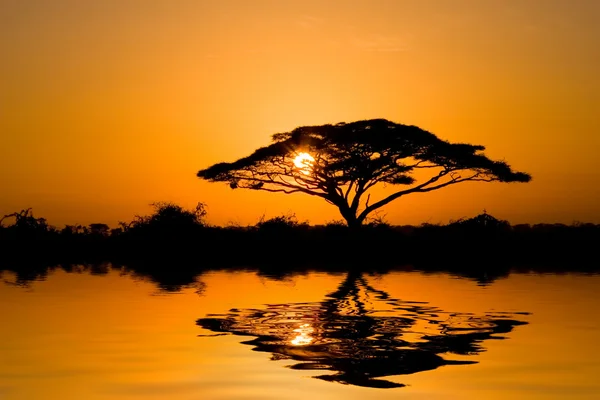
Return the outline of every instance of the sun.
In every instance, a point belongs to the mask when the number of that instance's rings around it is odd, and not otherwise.
[[[314,157],[309,154],[305,152],[300,152],[295,158],[293,162],[296,168],[300,169],[303,173],[308,174],[308,170],[310,169],[312,162],[314,162]]]

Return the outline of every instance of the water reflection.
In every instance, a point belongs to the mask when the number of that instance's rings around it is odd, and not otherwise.
[[[271,304],[262,309],[231,309],[229,313],[221,315],[210,315],[196,322],[203,328],[214,332],[256,337],[242,343],[253,346],[253,350],[272,353],[272,360],[293,360],[292,369],[333,371],[316,377],[328,381],[374,388],[391,388],[404,386],[403,384],[377,378],[415,373],[451,364],[474,364],[475,360],[451,359],[452,355],[469,356],[483,351],[482,342],[487,339],[501,339],[516,326],[527,323],[515,318],[522,318],[528,313],[505,313],[497,312],[480,315],[448,312],[421,302],[406,301],[390,297],[388,293],[373,288],[361,273],[349,273],[334,293],[328,295],[326,301],[310,303]]]
[[[301,346],[308,345],[313,342],[314,338],[310,336],[314,331],[314,329],[310,324],[307,323],[300,325],[301,326],[293,331],[298,334],[289,342],[296,346]]]

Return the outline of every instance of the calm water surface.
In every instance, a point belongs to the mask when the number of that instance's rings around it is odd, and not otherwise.
[[[97,275],[84,268],[77,273],[55,270],[45,279],[25,286],[13,284],[16,276],[5,271],[0,278],[0,399],[339,399],[507,399],[600,399],[600,275],[558,275],[513,274],[483,286],[472,280],[449,275],[399,271],[385,274],[341,274],[311,273],[277,280],[251,272],[212,272],[201,275],[195,283],[178,291],[162,291],[156,284],[116,269]]]

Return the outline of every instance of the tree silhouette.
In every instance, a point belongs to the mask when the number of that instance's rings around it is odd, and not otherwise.
[[[147,229],[161,231],[179,231],[206,225],[204,219],[207,213],[206,204],[199,202],[193,210],[188,210],[176,204],[169,202],[158,202],[150,204],[154,209],[154,213],[149,216],[136,216],[136,219],[129,224],[121,223],[125,230],[136,229]]]
[[[230,163],[218,163],[198,172],[198,177],[213,182],[226,182],[233,188],[244,188],[271,192],[302,193],[318,197],[337,207],[349,226],[359,226],[374,211],[407,194],[428,192],[466,181],[528,182],[532,177],[526,173],[513,171],[506,162],[490,160],[482,153],[484,146],[459,143],[450,143],[418,127],[394,123],[384,119],[375,119],[344,123],[299,127],[290,132],[273,134],[273,144],[258,149],[249,156]],[[377,184],[397,185],[402,188],[384,198],[371,202],[369,190]],[[418,171],[429,172],[428,177],[418,181],[413,175]]]
[[[38,232],[46,233],[53,230],[53,227],[49,226],[45,218],[34,218],[31,207],[17,212],[5,215],[0,220],[0,228],[2,225],[5,219],[14,218],[14,224],[9,227],[19,232],[28,233],[40,233]]]

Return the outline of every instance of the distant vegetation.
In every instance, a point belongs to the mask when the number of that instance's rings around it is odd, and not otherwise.
[[[153,204],[154,210],[149,216],[136,216],[131,222],[122,222],[115,229],[99,222],[88,226],[68,225],[61,229],[49,225],[45,218],[36,218],[30,208],[0,218],[0,265],[35,260],[46,262],[72,262],[159,259],[182,260],[218,266],[239,265],[273,264],[284,270],[293,264],[357,266],[378,264],[413,265],[428,263],[463,266],[468,264],[487,265],[499,262],[522,263],[564,263],[578,259],[587,260],[589,255],[593,255],[600,238],[600,225],[588,223],[560,224],[512,225],[485,212],[472,218],[455,220],[445,225],[424,224],[417,226],[393,226],[380,219],[368,222],[359,229],[351,229],[343,221],[314,226],[298,220],[293,214],[268,218],[262,217],[254,226],[211,226],[206,221],[206,204],[200,203],[193,209],[186,209],[178,205],[166,202]]]

